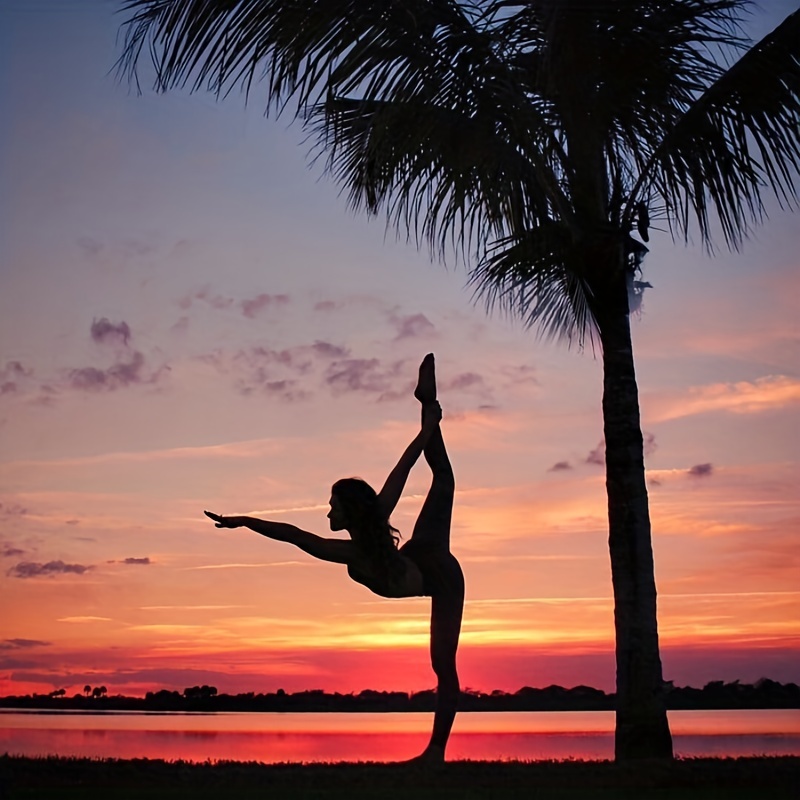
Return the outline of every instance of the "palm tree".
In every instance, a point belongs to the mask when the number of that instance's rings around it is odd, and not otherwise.
[[[615,607],[617,682],[616,758],[672,757],[671,738],[664,708],[650,524],[629,313],[645,284],[637,279],[653,219],[659,219],[681,239],[695,230],[709,247],[717,236],[734,248],[763,217],[765,192],[790,206],[798,198],[793,181],[800,159],[800,11],[753,46],[739,27],[749,0],[361,0],[120,0],[128,15],[120,72],[135,80],[143,52],[151,57],[158,91],[180,86],[224,95],[236,87],[262,92],[267,108],[296,114],[315,139],[332,176],[347,190],[352,207],[386,215],[391,224],[440,256],[454,249],[471,267],[469,275],[479,297],[519,315],[543,335],[601,348],[604,368],[603,404],[611,565]]]

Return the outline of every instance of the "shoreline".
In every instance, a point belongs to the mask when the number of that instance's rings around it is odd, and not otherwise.
[[[126,760],[53,757],[32,758],[2,755],[0,759],[0,781],[4,800],[23,800],[36,797],[85,798],[114,796],[115,800],[145,796],[162,800],[185,797],[189,791],[194,800],[219,797],[221,792],[235,792],[243,796],[264,795],[277,798],[333,798],[376,797],[398,800],[413,795],[416,800],[448,797],[473,800],[502,800],[519,797],[535,789],[537,800],[584,798],[612,798],[657,797],[661,800],[727,798],[762,800],[767,791],[771,800],[794,798],[800,781],[800,757],[788,756],[745,758],[695,758],[618,764],[610,761],[455,761],[432,767],[394,763],[348,762],[317,764],[241,762],[196,762],[137,759]]]

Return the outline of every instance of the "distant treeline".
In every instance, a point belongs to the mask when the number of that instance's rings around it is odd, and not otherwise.
[[[144,698],[108,694],[105,687],[85,687],[84,692],[70,696],[62,689],[43,695],[12,696],[0,698],[0,707],[15,708],[126,711],[205,711],[340,712],[398,712],[433,711],[436,692],[428,690],[413,693],[367,690],[352,694],[329,693],[319,689],[288,693],[280,688],[274,693],[219,694],[215,686],[191,686],[181,692],[164,689],[147,693]],[[800,708],[800,687],[794,683],[782,684],[765,678],[754,684],[717,681],[706,684],[702,689],[665,685],[666,704],[669,709],[746,709]],[[552,685],[545,688],[524,687],[513,693],[496,690],[489,693],[467,690],[463,692],[459,706],[462,711],[525,711],[614,710],[616,696],[588,686],[569,688]]]

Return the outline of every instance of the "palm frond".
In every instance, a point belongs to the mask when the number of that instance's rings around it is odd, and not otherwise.
[[[565,217],[569,221],[570,205],[559,180],[561,151],[550,149],[550,129],[542,125],[535,112],[528,115],[518,103],[513,126],[504,127],[498,123],[498,103],[480,100],[463,109],[463,102],[449,106],[429,100],[423,91],[422,96],[403,101],[366,101],[332,97],[314,116],[321,154],[326,152],[329,171],[348,192],[350,203],[374,213],[383,207],[395,228],[412,233],[418,244],[425,239],[441,256],[451,244],[465,253],[481,252],[488,242],[515,227],[522,229],[532,221]]]
[[[483,301],[490,312],[495,308],[521,318],[527,327],[536,329],[538,335],[545,339],[560,339],[583,347],[587,338],[594,344],[596,333],[596,321],[591,308],[592,291],[586,278],[585,252],[576,240],[569,226],[555,221],[543,221],[541,224],[522,233],[496,240],[488,249],[484,257],[470,273],[469,282],[474,288],[474,298]]]
[[[678,232],[687,237],[693,221],[697,223],[703,240],[710,245],[712,238],[711,208],[715,209],[726,243],[736,248],[752,224],[761,220],[764,213],[763,190],[768,189],[777,194],[779,202],[793,206],[798,197],[797,178],[800,165],[800,12],[795,12],[717,78],[695,101],[653,149],[633,193],[634,197],[643,189],[659,194],[666,203],[667,217]]]
[[[428,60],[443,34],[472,30],[469,5],[446,0],[363,1],[355,0],[124,0],[122,10],[131,14],[123,24],[125,35],[123,51],[117,65],[119,75],[138,82],[138,69],[145,52],[155,69],[157,90],[180,87],[226,94],[238,85],[249,92],[256,82],[265,81],[268,107],[281,107],[293,97],[299,110],[323,99],[330,90],[343,93],[366,82],[398,88],[409,65]]]

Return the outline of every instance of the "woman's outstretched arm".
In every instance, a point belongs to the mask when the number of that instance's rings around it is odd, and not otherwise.
[[[331,562],[350,564],[357,554],[352,541],[324,538],[298,528],[290,524],[263,520],[246,516],[222,516],[209,511],[203,512],[215,522],[217,528],[231,528],[246,527],[255,532],[274,540],[290,543],[316,558]]]
[[[391,515],[401,496],[411,469],[419,458],[432,434],[438,426],[442,417],[441,407],[437,401],[425,406],[421,430],[408,446],[387,478],[378,496],[379,501],[387,517]]]

